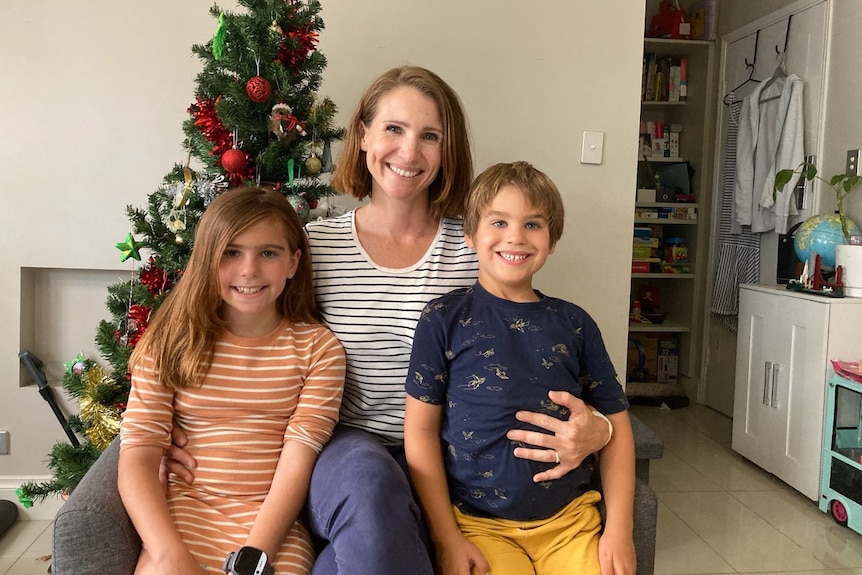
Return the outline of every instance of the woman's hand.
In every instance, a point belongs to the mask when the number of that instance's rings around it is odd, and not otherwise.
[[[514,429],[507,433],[508,439],[536,447],[531,448],[519,447],[513,451],[516,457],[537,461],[553,463],[557,462],[556,466],[533,477],[535,482],[558,479],[579,466],[587,456],[602,449],[610,439],[609,423],[601,417],[594,415],[592,408],[579,399],[567,392],[559,391],[550,391],[549,398],[555,403],[570,410],[569,420],[563,421],[551,416],[535,412],[520,411],[515,414],[517,419],[548,431],[548,433]]]
[[[159,480],[167,493],[168,477],[172,473],[183,481],[189,484],[194,483],[194,476],[192,471],[196,466],[196,461],[188,452],[183,449],[186,446],[188,439],[184,431],[175,425],[171,433],[172,441],[173,442],[162,459],[159,468]]]

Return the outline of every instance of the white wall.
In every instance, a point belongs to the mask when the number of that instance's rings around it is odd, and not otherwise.
[[[821,171],[826,176],[845,171],[846,150],[862,148],[862,113],[859,108],[860,94],[862,90],[862,78],[859,73],[859,63],[862,58],[862,40],[859,35],[859,28],[862,21],[862,3],[845,0],[832,0],[833,13],[825,123],[824,154]],[[845,209],[852,220],[862,227],[862,189],[857,189],[845,202]],[[834,197],[830,197],[831,203],[823,206],[831,210],[835,207]]]
[[[29,347],[44,358],[51,383],[59,385],[63,364],[81,350],[92,354],[97,321],[107,317],[104,286],[132,273],[130,262],[122,264],[114,244],[124,239],[129,226],[124,211],[126,204],[142,205],[174,163],[183,162],[181,124],[193,99],[194,77],[201,67],[189,47],[210,40],[216,24],[207,12],[212,0],[153,0],[143,3],[90,0],[4,0],[0,5],[0,194],[0,224],[4,247],[0,254],[0,428],[11,433],[12,454],[0,456],[0,497],[24,478],[46,477],[45,454],[64,434],[34,386],[19,387],[18,349]],[[329,61],[322,90],[338,104],[342,126],[364,87],[383,70],[402,63],[422,64],[441,74],[462,96],[472,124],[477,172],[494,162],[527,159],[549,174],[562,189],[568,212],[566,234],[539,279],[539,289],[580,303],[599,320],[618,372],[625,373],[629,271],[644,8],[643,0],[549,0],[535,5],[516,0],[401,0],[324,0],[321,46]],[[605,131],[604,163],[600,165],[579,164],[581,135],[584,130]],[[34,274],[41,283],[37,290],[26,279]],[[38,268],[25,274],[23,294],[21,268]]]

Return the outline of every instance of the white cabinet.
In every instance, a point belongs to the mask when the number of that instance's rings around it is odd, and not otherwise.
[[[862,356],[862,339],[859,334],[862,323],[862,298],[834,298],[789,291],[782,286],[742,285],[740,289],[740,301],[732,443],[733,449],[813,500],[818,498],[826,382],[831,369],[830,359],[859,360]]]

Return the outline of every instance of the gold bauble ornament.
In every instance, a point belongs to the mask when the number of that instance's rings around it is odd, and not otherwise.
[[[306,170],[308,174],[313,175],[318,175],[322,168],[322,164],[321,160],[316,157],[312,156],[306,160],[305,165]]]

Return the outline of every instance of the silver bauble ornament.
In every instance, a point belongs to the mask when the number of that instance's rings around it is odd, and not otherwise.
[[[303,225],[308,222],[310,209],[306,200],[302,197],[298,195],[288,195],[287,198],[289,202],[296,212],[303,224]]]

